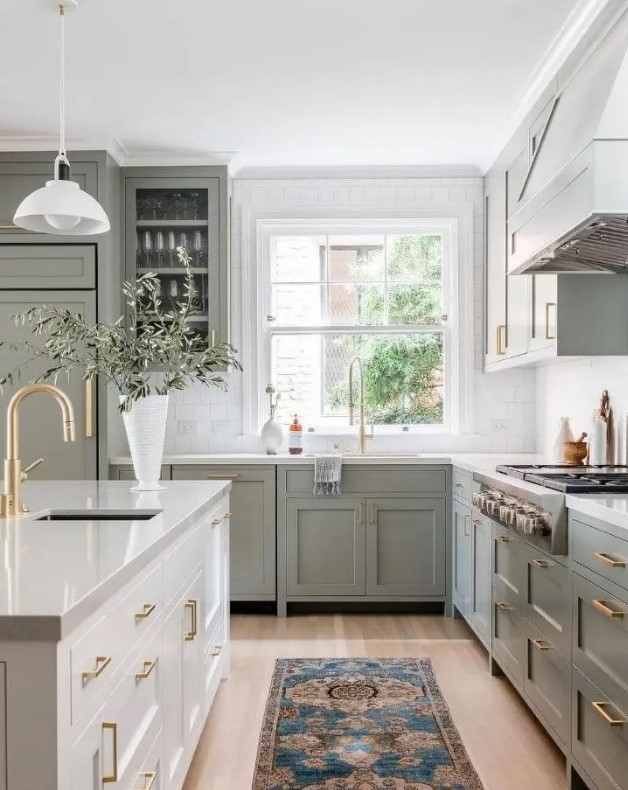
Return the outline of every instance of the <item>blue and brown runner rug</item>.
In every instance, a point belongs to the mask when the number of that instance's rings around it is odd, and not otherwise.
[[[445,790],[482,790],[482,785],[469,759],[435,679],[429,659],[286,659],[277,661],[261,732],[253,790]]]

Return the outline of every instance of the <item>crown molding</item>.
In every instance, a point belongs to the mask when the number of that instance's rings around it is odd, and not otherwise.
[[[372,166],[352,166],[348,167],[334,166],[311,166],[243,167],[235,170],[233,174],[237,180],[286,180],[299,179],[310,180],[333,179],[399,179],[422,178],[469,178],[480,177],[484,174],[477,165],[461,164],[459,165],[442,165]]]
[[[550,84],[578,48],[585,40],[602,34],[608,30],[628,8],[628,0],[579,0],[554,38],[521,90],[513,104],[505,122],[498,131],[493,140],[489,152],[482,162],[484,173],[488,170]]]

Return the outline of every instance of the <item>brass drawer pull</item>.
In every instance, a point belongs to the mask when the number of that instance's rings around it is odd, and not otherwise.
[[[143,772],[139,774],[138,778],[143,779],[144,783],[143,787],[137,790],[151,790],[153,787],[157,778],[157,771],[151,771],[149,772]],[[148,782],[148,784],[145,783]]]
[[[220,474],[216,475],[208,474],[207,477],[208,480],[235,480],[239,478],[239,474],[235,473],[233,474]]]
[[[496,351],[497,355],[504,355],[506,352],[506,325],[498,325],[496,332]]]
[[[554,566],[554,563],[549,561],[549,560],[538,559],[534,559],[533,564],[540,568],[546,569]]]
[[[85,412],[85,432],[86,438],[94,438],[94,390],[93,379],[90,378],[85,380],[85,397],[86,401]]]
[[[593,557],[605,565],[609,567],[616,568],[625,568],[626,564],[624,560],[615,560],[606,553],[604,552],[594,552]]]
[[[473,524],[477,526],[482,526],[482,522],[483,523],[480,519],[475,519],[474,517],[473,522]]]
[[[135,680],[142,680],[148,678],[152,672],[156,665],[157,659],[153,660],[147,660],[143,662],[143,671],[135,674]]]
[[[511,537],[503,535],[498,535],[497,538],[498,541],[504,543],[512,542],[513,539]]]
[[[110,730],[112,734],[112,743],[113,751],[112,766],[112,771],[110,775],[102,777],[102,783],[114,783],[118,782],[118,749],[117,726],[117,722],[103,722],[102,727],[103,731]]]
[[[211,655],[214,657],[219,656],[222,650],[222,646],[216,646],[212,651]]]
[[[230,512],[226,512],[228,513],[223,514],[223,519],[231,519],[232,515],[232,513]]]
[[[460,483],[455,483],[455,487],[460,488],[464,488],[464,484]]]
[[[96,665],[94,670],[86,671],[82,673],[82,680],[84,684],[90,680],[99,677],[105,669],[111,662],[111,656],[97,656],[96,661]]]
[[[557,339],[555,335],[550,333],[549,324],[549,315],[551,307],[555,308],[557,307],[556,303],[551,302],[547,302],[545,306],[545,338],[548,340],[552,340]]]
[[[185,604],[185,610],[189,609],[191,613],[192,624],[191,630],[185,634],[185,641],[194,641],[197,635],[197,611],[198,601],[195,599],[189,599]]]
[[[152,614],[156,607],[156,605],[147,603],[143,605],[143,610],[135,613],[135,619],[146,619]]]
[[[548,642],[544,640],[540,639],[533,639],[532,644],[540,651],[545,651],[552,650],[554,646]]]
[[[513,607],[509,604],[504,602],[498,602],[497,604],[498,608],[499,608],[504,611],[511,611]]]
[[[216,517],[218,518],[213,518],[211,522],[212,525],[215,526],[219,525],[222,521],[222,518],[224,517]]]
[[[618,727],[628,723],[621,719],[613,719],[606,711],[604,707],[610,705],[610,703],[604,702],[591,702],[592,706],[597,713],[606,721],[606,723],[613,727]]]
[[[375,507],[373,503],[369,503],[369,523],[372,524],[376,523]]]
[[[623,618],[625,613],[620,610],[615,610],[610,607],[605,601],[601,600],[593,600],[592,603],[593,607],[599,612],[604,615],[611,618]]]
[[[357,523],[362,523],[363,521],[363,507],[362,503],[358,503],[357,514]]]

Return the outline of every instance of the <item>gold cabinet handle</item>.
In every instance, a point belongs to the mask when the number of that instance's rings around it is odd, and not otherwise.
[[[628,723],[621,719],[615,719],[606,712],[605,707],[610,705],[610,703],[604,702],[592,702],[591,704],[594,709],[606,722],[609,726],[614,727],[618,727]]]
[[[551,567],[555,564],[548,560],[540,559],[534,559],[533,564],[540,568],[546,569]]]
[[[556,303],[551,302],[547,302],[545,306],[545,338],[548,340],[552,340],[556,339],[556,335],[550,334],[549,325],[549,315],[551,307],[556,308]]]
[[[506,352],[506,325],[502,324],[497,326],[496,335],[496,351],[497,355],[504,355]]]
[[[465,536],[470,536],[471,534],[471,528],[470,524],[471,518],[470,514],[465,514],[464,517],[464,528]]]
[[[194,641],[197,635],[197,611],[198,601],[195,599],[188,599],[185,604],[186,610],[190,610],[191,614],[192,626],[190,631],[185,633],[185,641]]]
[[[499,608],[504,611],[511,611],[513,607],[509,604],[504,602],[498,602],[497,604],[498,608]]]
[[[157,659],[153,660],[147,660],[143,662],[143,671],[139,672],[135,674],[135,680],[142,680],[148,678],[152,672],[156,665]]]
[[[533,639],[532,643],[538,651],[545,651],[552,650],[554,646],[548,642],[544,640],[540,639]]]
[[[481,526],[482,525],[482,521],[479,519],[474,518],[473,520],[473,524],[477,526]]]
[[[153,612],[157,606],[155,604],[145,603],[141,611],[135,613],[134,617],[137,619],[145,619],[149,617]]]
[[[94,438],[94,394],[93,379],[85,379],[85,434],[86,438]]]
[[[99,677],[105,669],[111,662],[111,656],[96,656],[96,665],[94,670],[86,671],[82,672],[82,681],[85,683],[92,679]]]
[[[500,542],[505,543],[512,542],[513,539],[511,537],[503,535],[502,536],[501,534],[497,536],[497,540]]]
[[[214,657],[219,656],[222,650],[222,646],[216,646],[212,651],[211,655]]]
[[[212,329],[210,333],[210,346],[212,347],[216,345],[216,330]]]
[[[239,478],[239,475],[236,473],[232,474],[221,474],[215,475],[209,474],[207,477],[208,480],[235,480]]]
[[[616,568],[625,568],[626,564],[624,560],[615,560],[606,553],[604,552],[593,552],[593,557],[605,565],[609,567]]]
[[[231,511],[226,513],[222,515],[224,516],[222,518],[227,520],[231,519],[232,515]]]
[[[138,788],[138,790],[151,790],[153,787],[157,778],[157,771],[152,771],[150,772],[144,772],[140,773],[138,778],[144,780],[144,785],[142,788]]]
[[[108,721],[102,723],[103,732],[107,730],[111,731],[112,739],[113,756],[112,761],[112,771],[110,775],[102,777],[102,783],[116,783],[118,780],[118,747],[117,726],[117,722],[106,722]]]
[[[623,618],[625,613],[620,610],[615,610],[610,607],[605,601],[601,600],[593,600],[592,604],[595,609],[602,614],[610,618]]]
[[[213,518],[211,522],[212,525],[215,526],[219,525],[222,521],[222,517],[217,517],[219,518]]]
[[[358,503],[358,507],[357,522],[362,524],[363,520],[363,507],[362,503]]]
[[[375,507],[373,503],[369,503],[369,523],[374,524],[376,520],[375,515]]]

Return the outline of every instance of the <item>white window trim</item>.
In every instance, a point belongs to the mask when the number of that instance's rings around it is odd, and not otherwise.
[[[447,267],[452,279],[444,285],[451,290],[451,305],[457,316],[456,330],[445,334],[449,347],[451,375],[446,379],[450,390],[445,392],[445,407],[448,411],[448,425],[411,426],[407,431],[401,426],[378,426],[377,435],[467,434],[473,432],[473,367],[474,363],[473,280],[473,204],[458,206],[384,210],[326,210],[322,209],[280,210],[253,210],[245,207],[242,212],[242,230],[243,290],[242,295],[243,333],[241,354],[244,366],[243,396],[244,406],[244,434],[256,434],[267,418],[267,399],[262,396],[268,377],[269,358],[264,347],[265,333],[262,324],[267,303],[265,291],[267,284],[265,276],[270,235],[293,230],[304,233],[341,232],[349,229],[373,232],[418,231],[439,226],[450,234],[452,265]],[[323,430],[317,429],[317,435],[340,436],[354,432],[348,427],[330,427]]]

